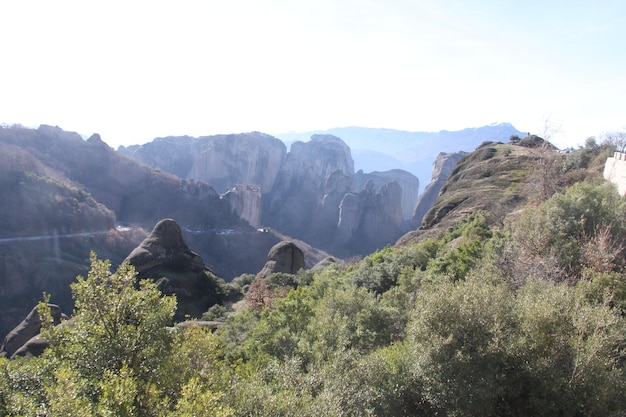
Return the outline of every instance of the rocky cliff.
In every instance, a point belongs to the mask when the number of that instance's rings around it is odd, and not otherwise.
[[[400,245],[412,242],[428,237],[436,236],[461,220],[466,218],[477,211],[489,212],[489,221],[502,222],[505,217],[526,201],[533,193],[531,186],[542,161],[546,158],[556,158],[560,155],[556,149],[544,147],[544,154],[521,143],[513,144],[487,142],[478,147],[475,151],[463,156],[453,169],[437,196],[435,202],[426,212],[418,229],[404,235],[396,244]]]
[[[446,153],[441,152],[433,164],[432,178],[417,201],[411,221],[415,227],[419,227],[426,212],[434,205],[438,195],[445,182],[453,171],[459,161],[467,154],[466,152]]]
[[[393,240],[382,241],[381,237],[397,236],[398,207],[395,200],[399,198],[400,221],[410,219],[414,209],[419,189],[419,181],[410,173],[400,170],[392,170],[367,174],[362,172],[355,174],[351,150],[340,138],[330,135],[313,135],[308,142],[294,141],[288,153],[278,139],[258,133],[227,135],[196,138],[183,137],[158,139],[140,147],[119,148],[121,152],[137,158],[159,169],[174,170],[185,177],[207,181],[222,194],[222,198],[239,217],[254,227],[268,226],[286,235],[304,240],[321,249],[339,251],[346,255],[363,254],[355,246],[373,248],[389,243]],[[358,196],[364,192],[356,201],[357,211],[351,219],[344,218],[340,232],[340,205],[347,194],[352,193]],[[401,192],[391,197],[394,201],[386,205],[380,205],[379,198],[365,196],[384,195],[383,186],[394,181]],[[375,245],[360,240],[374,238]],[[358,222],[354,227],[345,227],[349,222]],[[351,236],[353,230],[359,237]],[[367,191],[365,185],[372,182]],[[172,150],[178,144],[181,148]]]
[[[376,192],[373,181],[369,181],[363,190],[357,194],[353,193],[346,194],[340,204],[339,220],[336,233],[333,237],[333,245],[334,253],[344,256],[356,253],[369,253],[384,246],[387,242],[396,240],[401,235],[402,213],[401,202],[402,190],[396,181],[381,186],[380,192]],[[347,252],[346,248],[351,248]]]
[[[417,203],[419,194],[419,179],[408,171],[397,169],[392,169],[387,171],[376,171],[365,174],[361,169],[355,174],[352,191],[357,193],[364,189],[367,183],[372,181],[374,189],[378,192],[383,186],[392,182],[397,182],[402,191],[401,203],[402,215],[403,220],[411,219]]]
[[[145,164],[169,172],[182,178],[198,180],[208,183],[220,193],[224,193],[239,183],[256,184],[264,193],[271,190],[286,153],[286,147],[283,142],[269,135],[257,132],[237,134],[208,136],[193,138],[189,136],[160,138],[141,146],[121,147],[117,150],[122,154],[132,157]]]
[[[236,184],[233,188],[225,193],[222,198],[229,203],[231,207],[241,219],[245,220],[248,224],[255,228],[259,228],[261,225],[262,201],[262,196],[260,187],[254,184]]]
[[[177,301],[176,320],[182,320],[186,317],[200,318],[212,305],[224,302],[220,289],[222,283],[205,264],[201,256],[191,250],[185,242],[179,225],[173,219],[164,219],[157,223],[150,234],[132,251],[124,261],[134,266],[140,279],[150,278],[156,280],[160,290],[165,294],[176,295]]]
[[[267,199],[264,212],[264,222],[269,225],[290,236],[306,238],[311,231],[311,224],[326,193],[327,180],[332,174],[350,177],[354,175],[354,165],[350,154],[350,150],[339,138],[321,135],[312,137],[310,142],[297,142],[293,143],[283,165],[279,171],[275,185]]]

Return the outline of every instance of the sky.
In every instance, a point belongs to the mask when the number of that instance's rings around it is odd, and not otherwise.
[[[195,136],[256,131],[275,134],[354,126],[431,132],[477,127],[499,122],[511,123],[522,132],[545,134],[560,147],[581,145],[589,136],[600,136],[603,132],[626,129],[626,3],[622,0],[499,0],[310,0],[50,1],[0,1],[0,123],[36,127],[44,123],[89,136],[96,132],[112,147],[150,142],[155,137],[186,135]]]

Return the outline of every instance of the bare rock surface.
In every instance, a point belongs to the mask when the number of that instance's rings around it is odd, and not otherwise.
[[[274,273],[280,273],[295,274],[301,269],[305,269],[304,253],[295,243],[288,241],[283,241],[273,246],[268,255],[268,260],[262,270],[257,274],[257,278],[264,278]]]

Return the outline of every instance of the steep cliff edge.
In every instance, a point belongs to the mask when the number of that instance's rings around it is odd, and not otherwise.
[[[473,152],[466,155],[458,162],[438,194],[435,202],[425,214],[419,228],[404,235],[396,244],[400,245],[416,241],[426,237],[435,236],[476,211],[482,210],[489,213],[490,221],[501,221],[506,215],[525,202],[533,192],[530,187],[531,179],[536,177],[540,163],[547,157],[558,157],[558,151],[546,147],[544,155],[536,149],[512,144],[494,143],[485,143]]]
[[[334,173],[339,172],[349,177],[354,176],[354,166],[349,149],[341,139],[326,135],[313,136],[309,142],[294,142],[278,174],[275,185],[270,194],[267,198],[263,213],[264,223],[273,227],[285,234],[292,236],[306,239],[311,231],[312,221],[326,193],[326,186],[328,178]]]
[[[299,238],[319,248],[331,251],[339,250],[343,255],[367,254],[364,248],[373,249],[389,244],[398,233],[397,217],[406,224],[412,216],[419,191],[419,180],[408,172],[399,169],[372,173],[355,172],[350,148],[340,138],[330,135],[313,135],[308,142],[294,141],[288,153],[282,142],[270,136],[255,132],[245,134],[209,136],[200,138],[180,137],[161,138],[142,146],[122,147],[118,150],[158,169],[168,170],[188,178],[192,185],[194,180],[206,181],[219,192],[232,211],[256,229],[264,225],[294,238]],[[348,193],[358,195],[363,192],[363,196],[355,200],[357,207],[357,218],[340,220],[340,204]],[[393,202],[384,205],[380,201],[384,187],[391,182],[399,186],[399,193],[393,193]],[[353,227],[344,227],[351,222],[359,222]],[[372,224],[361,218],[364,212]],[[374,239],[364,243],[362,239]],[[344,224],[339,232],[340,223]]]
[[[355,174],[352,191],[357,193],[363,190],[368,182],[372,181],[375,190],[379,192],[384,185],[395,181],[400,187],[402,192],[401,201],[402,219],[407,220],[412,218],[418,199],[420,182],[418,178],[409,172],[401,169],[392,169],[387,171],[376,171],[365,174],[361,169]]]
[[[124,261],[134,266],[138,274],[138,279],[152,279],[156,280],[160,290],[166,295],[176,295],[177,303],[176,319],[180,321],[188,317],[198,318],[213,305],[224,302],[220,289],[221,282],[205,264],[201,256],[191,250],[183,238],[180,226],[173,219],[163,219],[157,223],[151,232],[127,257]]]
[[[131,157],[149,166],[161,169],[183,178],[198,180],[208,183],[220,193],[225,193],[238,183],[255,184],[265,193],[272,189],[275,180],[286,154],[286,147],[282,141],[269,135],[258,132],[236,134],[194,137],[190,136],[158,138],[149,143],[140,146],[120,147],[118,152]]]
[[[458,152],[454,153],[440,153],[433,165],[432,178],[417,201],[411,221],[415,227],[419,227],[425,214],[435,203],[438,195],[445,182],[449,177],[458,163],[467,153],[465,152]]]

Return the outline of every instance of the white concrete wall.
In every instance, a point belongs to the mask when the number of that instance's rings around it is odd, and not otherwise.
[[[606,162],[603,175],[605,179],[617,185],[618,190],[619,194],[623,196],[626,195],[626,154],[618,152],[617,151],[613,157],[609,157]]]

